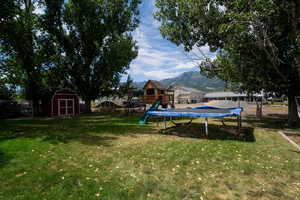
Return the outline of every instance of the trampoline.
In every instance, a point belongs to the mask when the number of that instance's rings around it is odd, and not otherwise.
[[[162,109],[154,111],[148,111],[146,114],[149,116],[155,116],[164,117],[165,127],[166,129],[166,118],[168,117],[172,119],[172,117],[179,117],[198,118],[205,118],[205,131],[207,135],[208,133],[208,118],[218,118],[233,117],[237,117],[238,129],[240,129],[241,125],[241,114],[244,108],[240,107],[230,108],[221,108],[209,106],[202,106],[198,107],[191,108],[177,109]],[[223,121],[222,122],[224,125]]]

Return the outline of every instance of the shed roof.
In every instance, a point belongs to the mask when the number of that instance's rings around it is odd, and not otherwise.
[[[65,94],[72,94],[76,95],[78,94],[74,91],[69,89],[63,89],[55,91],[54,95]]]

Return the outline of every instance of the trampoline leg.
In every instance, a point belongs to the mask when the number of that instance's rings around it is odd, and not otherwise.
[[[226,126],[226,123],[225,125],[224,120],[221,121],[223,126]]]
[[[239,134],[240,132],[242,124],[241,117],[242,116],[238,116],[237,118],[238,132]]]
[[[205,132],[207,136],[208,134],[208,120],[209,119],[205,118]]]
[[[240,128],[242,128],[242,116],[240,116]]]
[[[166,117],[164,115],[164,129],[166,129]]]

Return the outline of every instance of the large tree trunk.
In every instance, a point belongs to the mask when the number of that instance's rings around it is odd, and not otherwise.
[[[292,44],[299,48],[297,44],[297,38],[299,34],[299,26],[300,8],[300,4],[299,0],[292,0],[294,1],[290,1],[290,8],[288,11],[290,15],[291,19],[291,28],[289,32],[289,38]],[[292,93],[288,95],[288,113],[289,111],[288,123],[290,127],[300,127],[300,121],[297,110],[297,106],[295,97],[296,95]],[[298,79],[300,81],[300,56],[296,54],[295,56],[295,60],[296,68],[298,72]],[[297,88],[296,86],[296,91],[299,90],[298,86]],[[298,80],[298,84],[299,84],[299,82]]]
[[[33,117],[35,117],[39,115],[39,99],[38,98],[34,98],[32,101],[32,111]]]
[[[39,102],[40,96],[39,91],[40,93],[39,85],[34,78],[37,75],[33,75],[33,73],[28,71],[27,69],[28,78],[27,82],[25,86],[25,88],[26,98],[32,102],[32,116],[34,117],[38,116],[39,112]]]
[[[85,108],[87,113],[91,113],[92,112],[91,109],[91,100],[85,100]]]
[[[298,115],[297,105],[296,102],[295,95],[290,94],[289,96],[288,94],[288,125],[291,127],[300,127],[300,119]]]

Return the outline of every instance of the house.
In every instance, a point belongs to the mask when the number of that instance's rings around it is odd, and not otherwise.
[[[168,88],[163,87],[160,83],[160,82],[152,80],[148,80],[143,88],[144,92],[144,96],[142,96],[141,101],[142,103],[147,104],[152,104],[157,101],[160,101],[163,107],[167,107],[169,105],[174,105],[174,90],[172,90]]]
[[[177,86],[179,87],[174,87],[174,93],[175,103],[181,104],[194,103],[198,103],[203,102],[205,93],[199,90],[192,88],[184,87],[180,86],[182,87]]]

